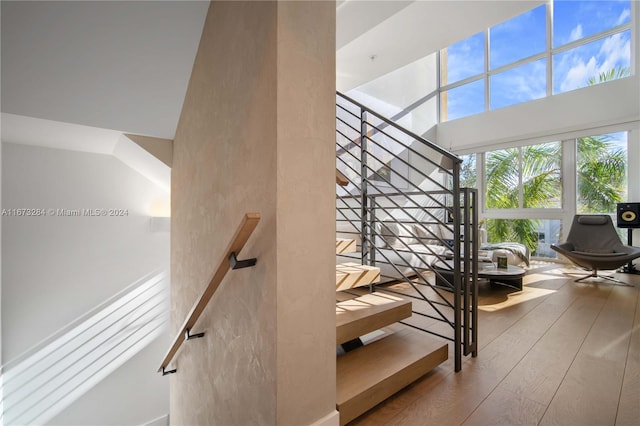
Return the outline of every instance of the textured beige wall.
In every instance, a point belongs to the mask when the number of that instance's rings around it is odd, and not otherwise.
[[[277,425],[302,425],[326,415],[335,405],[335,289],[328,291],[328,282],[335,282],[335,29],[335,4],[331,2],[284,2],[278,4],[278,118],[277,191],[278,295],[277,302],[278,334]]]
[[[263,218],[240,257],[257,256],[258,264],[253,268],[231,271],[198,322],[194,332],[205,331],[206,337],[187,342],[176,357],[177,374],[171,376],[171,423],[187,425],[309,424],[335,409],[335,373],[334,248],[334,176],[335,4],[328,2],[213,2],[210,8],[174,143],[172,178],[172,328],[175,333],[206,283],[244,212],[258,211]]]

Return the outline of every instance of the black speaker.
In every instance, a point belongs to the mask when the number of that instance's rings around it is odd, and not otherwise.
[[[445,211],[446,219],[446,223],[454,223],[453,210],[446,209]]]
[[[640,228],[640,203],[617,203],[617,227],[622,228]]]

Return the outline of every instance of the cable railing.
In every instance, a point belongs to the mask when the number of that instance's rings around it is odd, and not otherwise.
[[[409,131],[365,106],[338,92],[336,106],[336,167],[349,184],[337,187],[336,216],[338,233],[359,240],[359,252],[344,257],[358,258],[363,264],[380,267],[383,284],[371,285],[371,290],[395,293],[414,299],[414,317],[421,319],[404,321],[409,326],[454,342],[455,370],[461,369],[463,355],[477,355],[477,270],[478,246],[476,196],[475,189],[459,188],[460,159],[453,154]],[[398,282],[407,283],[403,287],[388,284]]]
[[[257,213],[246,213],[232,238],[223,255],[206,288],[194,304],[178,332],[165,356],[162,361],[158,371],[164,375],[176,373],[177,369],[167,370],[168,367],[184,342],[191,339],[203,337],[204,333],[191,334],[191,331],[199,318],[225,277],[227,272],[231,269],[238,269],[253,266],[257,263],[255,258],[242,260],[238,260],[237,256],[244,246],[255,229],[260,220],[260,215]]]
[[[2,366],[2,415],[0,424],[44,424],[123,364],[166,330],[168,320],[169,298],[168,278],[166,272],[155,272],[144,277],[14,359]]]

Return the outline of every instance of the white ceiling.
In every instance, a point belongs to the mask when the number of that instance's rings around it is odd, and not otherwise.
[[[456,1],[438,0],[405,2],[371,1],[354,1],[346,2],[338,8],[337,21],[337,90],[346,91],[410,63],[438,50],[544,3],[542,0],[492,1],[478,0]],[[348,41],[344,39],[347,34],[356,36]],[[383,20],[383,11],[392,12]],[[370,30],[360,33],[353,28]],[[367,21],[377,25],[366,25]]]
[[[209,2],[199,1],[2,1],[2,112],[173,139]]]
[[[104,139],[104,129],[170,139],[174,136],[208,6],[206,1],[3,1],[1,2],[2,60],[1,77],[2,141],[42,145],[42,138],[58,143],[68,137],[74,141],[61,146],[67,149],[84,143],[81,149],[102,152],[105,145],[94,141],[86,133],[92,126]],[[539,1],[364,1],[348,0],[337,3],[337,85],[340,90],[347,90],[393,70],[543,2]],[[56,126],[50,122],[82,124],[83,143],[69,126]]]

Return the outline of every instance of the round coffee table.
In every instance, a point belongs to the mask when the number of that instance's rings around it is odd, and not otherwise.
[[[491,262],[480,262],[478,265],[478,278],[486,279],[492,284],[498,284],[508,286],[521,291],[523,287],[522,280],[526,271],[522,268],[515,266],[509,265],[506,269],[502,268],[498,268]],[[453,278],[453,260],[438,260],[431,265],[436,273],[436,285],[440,286],[449,287]],[[443,278],[449,282],[447,283],[443,282]]]

